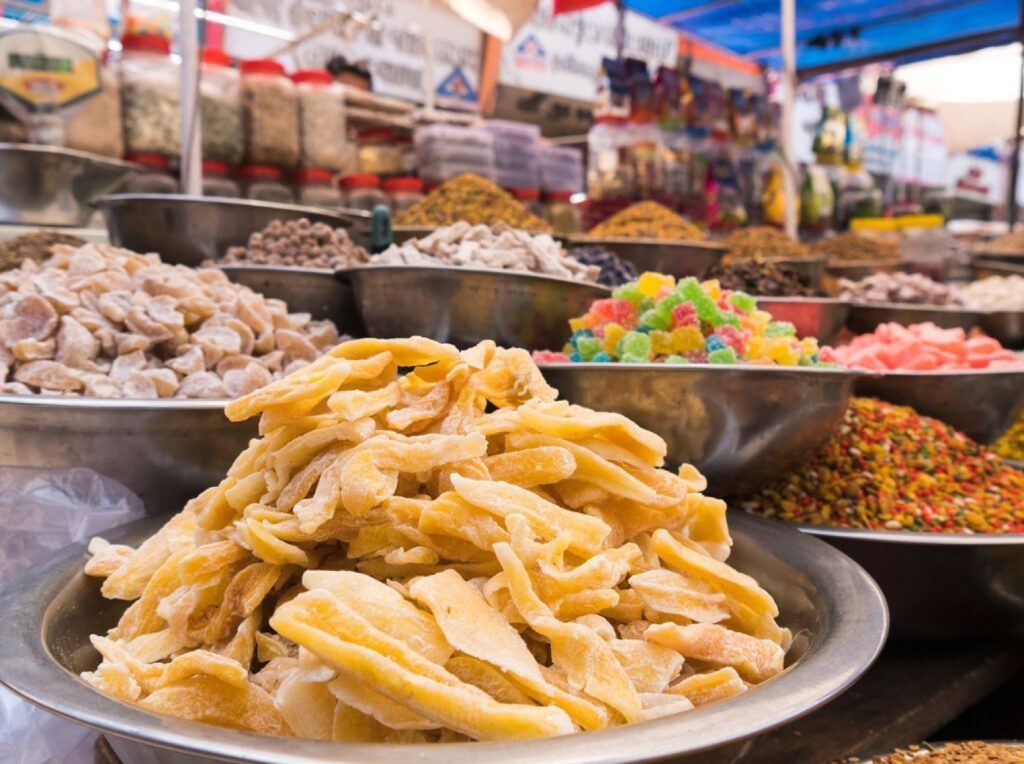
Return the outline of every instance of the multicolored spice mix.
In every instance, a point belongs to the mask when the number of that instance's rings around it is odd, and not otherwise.
[[[807,275],[788,265],[759,258],[749,260],[736,260],[718,264],[711,267],[704,275],[704,279],[717,279],[722,287],[763,297],[777,297],[781,296],[802,297],[820,296],[818,291],[813,288]]]
[[[1018,745],[973,741],[939,744],[913,745],[884,756],[874,756],[866,759],[856,758],[847,759],[836,764],[1021,764],[1024,760],[1024,746]]]
[[[992,448],[998,455],[1005,459],[1009,459],[1017,461],[1024,461],[1024,417],[1022,417],[1005,433],[993,444]]]
[[[539,352],[533,355],[538,362],[605,362],[646,363],[650,362],[731,364],[740,363],[795,366],[817,364],[818,343],[814,338],[797,339],[792,323],[773,321],[770,313],[758,309],[756,299],[745,293],[723,290],[717,281],[700,282],[691,276],[677,281],[670,275],[646,272],[638,280],[614,289],[612,298],[597,299],[583,316],[570,320],[571,338],[561,353]]]
[[[913,409],[864,398],[854,398],[837,433],[801,468],[743,504],[746,510],[796,523],[856,528],[955,533],[1024,533],[1024,472],[1005,464],[998,455],[938,420],[918,415]]]
[[[676,240],[703,240],[707,237],[703,230],[666,207],[654,201],[644,201],[635,203],[613,215],[590,230],[587,235],[596,238],[610,238]]]
[[[529,212],[525,206],[514,197],[489,180],[473,174],[463,174],[446,182],[426,195],[419,201],[396,214],[394,220],[395,225],[434,227],[450,225],[462,221],[475,225],[483,224],[488,225],[503,222],[514,228],[518,228],[534,232],[550,232],[551,228],[545,221]]]
[[[759,258],[777,260],[808,259],[814,257],[808,247],[786,235],[783,231],[769,226],[752,226],[736,230],[727,237],[724,242],[729,251],[723,262],[729,262]]]

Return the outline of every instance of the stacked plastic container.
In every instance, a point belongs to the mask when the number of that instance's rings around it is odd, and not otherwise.
[[[485,123],[481,129],[493,136],[495,161],[496,181],[502,187],[508,189],[538,189],[540,181],[540,128],[535,125],[499,120],[492,120]]]
[[[472,173],[491,180],[496,180],[494,141],[491,134],[483,130],[438,124],[416,128],[414,138],[420,176],[427,185],[441,183],[465,173]]]
[[[570,147],[559,147],[548,146],[540,148],[540,186],[543,193],[558,192],[568,192],[574,194],[584,191],[584,174],[582,153],[577,149]]]

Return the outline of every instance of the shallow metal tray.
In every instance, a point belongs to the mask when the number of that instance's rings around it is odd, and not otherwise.
[[[774,596],[781,610],[780,622],[792,630],[795,638],[788,656],[789,668],[781,675],[736,698],[676,716],[631,726],[530,742],[429,745],[339,744],[261,736],[156,715],[105,697],[83,683],[75,674],[95,667],[98,658],[87,637],[112,627],[127,603],[102,600],[98,581],[80,573],[86,557],[84,544],[73,545],[27,573],[0,594],[0,645],[0,682],[43,708],[106,733],[124,760],[152,764],[184,764],[209,757],[219,761],[288,764],[319,764],[325,761],[389,764],[399,761],[439,764],[550,762],[554,764],[615,764],[673,757],[673,761],[731,763],[757,760],[751,753],[758,735],[812,711],[844,691],[872,664],[886,639],[887,611],[879,589],[858,565],[827,545],[779,523],[732,512],[728,520],[735,543],[731,564],[754,577]],[[113,542],[136,544],[158,528],[158,523],[151,519],[104,534]]]
[[[672,464],[692,463],[708,478],[710,495],[740,495],[753,492],[795,468],[831,435],[842,419],[856,381],[863,373],[840,369],[741,365],[683,365],[604,363],[541,364],[542,375],[569,401],[592,409],[620,413],[665,439]]]
[[[826,276],[826,260],[822,257],[814,257],[810,258],[782,259],[771,258],[770,263],[790,268],[805,276],[809,281],[810,286],[816,290],[821,290]]]
[[[370,220],[370,213],[357,211],[341,215],[321,208],[230,198],[193,196],[180,194],[119,194],[100,198],[95,202],[103,213],[112,244],[143,253],[157,252],[165,262],[197,267],[206,259],[219,259],[229,247],[246,244],[250,235],[261,230],[274,220],[287,221],[304,218],[336,227],[347,227]]]
[[[352,286],[355,302],[368,336],[384,338],[423,336],[465,348],[490,338],[500,345],[521,347],[532,350],[561,348],[571,335],[567,321],[586,312],[594,300],[610,296],[611,289],[594,284],[523,272],[440,266],[380,265],[339,270],[335,275],[343,282]]]
[[[708,269],[719,263],[727,251],[727,247],[719,243],[699,241],[668,241],[653,239],[598,238],[582,235],[565,237],[570,246],[600,246],[633,263],[639,272],[652,271],[671,275],[678,278],[690,276],[701,278]]]
[[[966,331],[978,326],[982,319],[982,312],[962,307],[893,303],[871,303],[851,302],[848,323],[849,328],[858,333],[870,333],[882,323],[894,322],[903,326],[926,322],[931,322],[942,328],[961,328]]]
[[[860,563],[881,586],[889,605],[892,620],[891,635],[897,639],[926,640],[1008,635],[1024,627],[1024,534],[950,534],[898,531],[876,531],[800,525],[799,530],[827,541]]]
[[[93,200],[114,190],[129,177],[142,169],[141,165],[65,148],[23,144],[0,143],[0,224],[42,226],[86,226],[94,213]]]
[[[1024,255],[1018,255],[1011,259],[990,259],[986,257],[973,260],[970,266],[974,279],[980,279],[992,276],[1024,275]]]
[[[774,320],[791,322],[795,326],[799,337],[815,337],[823,344],[832,342],[846,325],[849,312],[849,303],[836,298],[812,297],[757,297],[758,307],[772,314]]]
[[[991,443],[1007,430],[1024,411],[1024,370],[1004,370],[982,371],[965,370],[928,372],[888,371],[859,378],[855,387],[858,395],[874,397],[893,403],[913,407],[918,413],[936,418],[948,423],[979,443]]]
[[[0,465],[58,468],[87,467],[119,481],[141,497],[148,512],[154,513],[180,509],[184,502],[220,480],[233,461],[256,434],[256,420],[232,424],[223,414],[224,401],[127,400],[19,395],[0,395]]]
[[[828,274],[837,278],[845,278],[856,281],[866,278],[876,273],[886,272],[890,273],[904,270],[907,266],[906,261],[899,260],[895,261],[873,261],[851,262],[827,262],[826,267]]]
[[[250,265],[219,265],[230,280],[248,287],[268,298],[280,299],[287,303],[290,312],[309,312],[315,320],[329,319],[336,324],[340,332],[356,337],[365,336],[350,284],[340,282],[331,270],[296,267]]]

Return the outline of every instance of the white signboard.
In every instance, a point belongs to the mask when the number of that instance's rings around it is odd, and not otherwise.
[[[1005,200],[1007,183],[1005,166],[997,161],[964,153],[951,157],[948,163],[948,190],[951,196],[990,205],[999,205]]]
[[[501,84],[584,101],[594,101],[603,57],[616,57],[615,35],[618,13],[613,3],[606,3],[584,11],[552,16],[552,0],[540,0],[537,11],[531,19],[503,48],[499,80]],[[678,53],[678,36],[674,31],[636,13],[626,12],[624,56],[645,60],[652,71],[659,65],[675,66]]]
[[[366,61],[372,74],[375,93],[422,102],[424,95],[424,29],[428,24],[432,34],[433,64],[433,85],[438,103],[451,107],[474,108],[478,99],[479,71],[482,47],[482,33],[436,1],[432,3],[429,15],[424,12],[424,3],[420,0],[351,0],[345,7],[378,17],[383,27],[378,31],[355,27],[345,36],[334,32],[316,36],[295,50],[289,63],[298,68],[323,67],[331,56],[341,54],[351,61]],[[230,0],[230,14],[234,17],[265,24],[299,34],[325,21],[334,11],[297,0]],[[264,56],[282,45],[280,40],[235,28],[227,28],[224,47],[230,54],[244,59]]]

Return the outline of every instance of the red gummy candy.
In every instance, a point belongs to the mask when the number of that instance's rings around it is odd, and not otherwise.
[[[747,333],[729,325],[724,325],[717,328],[715,332],[724,343],[735,350],[737,354],[743,354],[745,350],[747,338]]]
[[[541,351],[535,350],[532,354],[533,361],[536,363],[569,363],[570,359],[565,353],[545,350]]]
[[[677,328],[689,326],[699,326],[700,323],[695,305],[691,302],[685,302],[675,306],[672,310],[673,328]]]
[[[632,322],[635,316],[635,308],[633,303],[628,299],[607,298],[598,300],[591,305],[590,312],[606,323],[614,322],[624,326]]]

